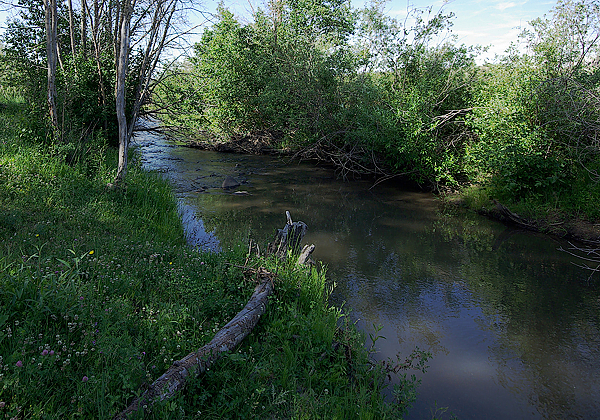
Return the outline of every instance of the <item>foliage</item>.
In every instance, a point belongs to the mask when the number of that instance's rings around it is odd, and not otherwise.
[[[409,29],[395,19],[386,17],[380,9],[381,5],[374,4],[362,12],[361,32],[364,48],[369,59],[367,66],[375,71],[377,88],[382,94],[383,106],[393,112],[386,123],[395,129],[387,133],[381,141],[386,158],[397,171],[412,171],[413,177],[422,182],[440,182],[454,184],[465,174],[463,158],[465,145],[469,143],[470,135],[464,129],[462,118],[470,101],[470,86],[474,68],[474,60],[476,49],[453,45],[445,39],[451,28],[453,14],[444,15],[442,9],[434,14],[431,9],[413,9],[410,13],[415,22],[413,27]],[[439,45],[431,45],[441,38]]]
[[[274,132],[284,132],[291,137],[301,139],[307,136],[319,137],[328,132],[330,122],[326,116],[334,113],[337,108],[335,72],[342,72],[344,63],[344,53],[326,54],[324,48],[336,49],[347,34],[349,23],[352,18],[346,2],[332,2],[327,16],[320,15],[325,5],[320,3],[295,2],[272,4],[272,15],[260,10],[256,14],[256,24],[243,26],[237,22],[231,13],[223,8],[219,10],[219,22],[204,32],[202,41],[195,46],[195,57],[191,60],[193,76],[201,80],[197,97],[206,129],[226,135],[267,130]],[[313,31],[308,31],[307,22],[311,22]]]
[[[344,176],[369,173],[384,176],[406,175],[424,185],[456,187],[474,182],[487,189],[487,194],[505,201],[551,202],[569,212],[597,213],[591,205],[598,190],[600,160],[598,138],[600,73],[597,60],[599,49],[598,1],[560,1],[548,17],[533,20],[515,45],[493,63],[476,66],[474,61],[481,48],[455,45],[451,32],[453,15],[430,8],[412,9],[403,23],[383,13],[385,3],[374,2],[359,10],[350,9],[345,3],[315,3],[300,10],[296,1],[271,2],[265,10],[255,9],[252,23],[242,24],[226,9],[220,8],[219,21],[206,31],[191,60],[178,68],[162,88],[160,96],[172,100],[180,97],[181,106],[163,119],[168,123],[188,127],[197,133],[217,133],[221,140],[247,135],[266,136],[277,147],[290,149],[302,156],[332,161]],[[305,22],[320,22],[311,27]]]
[[[64,157],[77,152],[72,145],[43,145],[15,123],[27,107],[12,95],[1,92],[0,129],[0,414],[9,417],[38,418],[107,418],[124,409],[129,401],[177,360],[208,342],[218,330],[244,306],[254,287],[252,279],[245,278],[240,267],[246,259],[245,248],[237,245],[216,255],[186,246],[174,196],[166,181],[133,165],[125,187],[111,191],[105,185],[114,175],[114,153],[101,138],[91,138],[79,159],[69,160]],[[182,412],[194,416],[199,410],[241,418],[258,412],[281,418],[293,413],[309,418],[321,413],[344,413],[343,418],[370,418],[395,408],[384,403],[380,393],[383,371],[372,367],[363,348],[364,342],[350,323],[339,329],[340,310],[327,306],[328,287],[322,270],[306,270],[272,261],[250,258],[249,264],[264,264],[279,275],[276,291],[258,328],[237,351],[228,355],[204,376],[191,384],[198,392],[189,392],[155,409],[155,418],[182,418]]]
[[[69,33],[68,12],[65,2],[58,2],[58,47],[62,56],[57,74],[57,107],[59,111],[60,140],[67,142],[81,140],[95,130],[102,131],[105,138],[114,144],[116,137],[115,100],[113,90],[108,88],[114,79],[114,56],[110,48],[99,51],[98,59],[81,49],[74,55],[72,54]],[[4,49],[5,55],[0,58],[12,70],[6,84],[21,89],[30,107],[31,116],[28,129],[34,130],[40,139],[54,142],[53,133],[46,118],[48,111],[46,83],[47,84],[45,24],[43,10],[37,2],[26,0],[19,0],[22,6],[17,19],[8,22],[8,27],[3,36]],[[81,44],[80,33],[76,32],[76,43]]]
[[[465,107],[469,96],[468,83],[473,71],[474,50],[445,43],[433,48],[429,44],[449,28],[451,15],[414,9],[416,24],[410,30],[383,14],[381,4],[374,4],[361,11],[352,10],[346,2],[310,2],[281,1],[269,3],[268,10],[255,10],[253,23],[243,25],[225,8],[219,9],[219,21],[206,31],[188,65],[180,67],[161,91],[163,97],[170,97],[174,91],[181,92],[182,107],[167,121],[226,136],[270,132],[280,147],[307,148],[306,156],[315,155],[338,164],[344,175],[354,172],[406,171],[422,182],[456,182],[456,176],[465,172],[461,166],[465,143],[469,140],[461,123],[462,113],[447,114]]]
[[[479,141],[471,146],[467,152],[470,160],[480,174],[479,180],[489,184],[497,196],[504,199],[556,202],[558,196],[571,193],[583,203],[590,194],[596,195],[598,175],[596,171],[600,150],[597,139],[599,129],[600,107],[597,93],[600,88],[599,69],[593,58],[597,54],[600,31],[597,20],[599,4],[595,1],[559,1],[550,18],[538,19],[531,22],[532,29],[523,32],[522,36],[529,51],[521,55],[515,45],[498,64],[487,65],[480,69],[474,96],[476,105],[468,125],[477,133]],[[585,212],[590,215],[597,213],[588,207]],[[566,201],[561,205],[567,208],[572,206]],[[589,182],[580,182],[587,177]]]

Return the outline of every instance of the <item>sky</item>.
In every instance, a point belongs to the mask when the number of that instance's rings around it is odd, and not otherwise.
[[[553,0],[544,1],[536,0],[509,1],[503,0],[451,0],[447,1],[421,0],[392,0],[387,3],[385,10],[389,15],[403,20],[406,15],[408,7],[424,8],[432,5],[434,12],[443,7],[444,12],[451,12],[455,14],[452,32],[457,35],[459,44],[489,46],[489,51],[480,57],[480,62],[486,59],[493,59],[496,54],[502,54],[512,41],[516,41],[521,27],[525,27],[529,21],[549,13],[557,2]],[[238,16],[250,16],[251,4],[254,6],[262,4],[263,0],[224,0],[224,4]],[[219,0],[205,0],[204,7],[209,11],[214,11]],[[7,15],[7,11],[2,11],[0,6],[0,32],[4,29]],[[351,0],[353,7],[358,8],[364,5],[364,0]],[[200,17],[191,19],[198,22]]]
[[[454,12],[452,33],[458,36],[458,44],[489,46],[489,51],[481,56],[480,61],[487,59],[493,59],[496,54],[502,54],[509,46],[511,42],[516,41],[522,27],[526,27],[529,21],[548,14],[556,4],[555,0],[542,1],[538,0],[529,1],[483,0],[451,0],[447,1],[421,0],[390,0],[384,8],[389,15],[404,21],[408,8],[423,8],[431,6],[435,13],[442,7],[445,13]],[[250,2],[255,5],[263,1],[249,0],[225,0],[225,5],[238,16],[248,15],[250,10]],[[352,7],[359,8],[365,5],[365,0],[352,0]]]

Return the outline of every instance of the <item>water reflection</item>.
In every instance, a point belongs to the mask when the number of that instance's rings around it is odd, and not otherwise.
[[[294,219],[306,222],[310,228],[305,241],[317,244],[314,256],[328,265],[330,278],[338,284],[333,299],[345,303],[361,328],[370,332],[373,325],[383,324],[382,339],[377,342],[380,358],[409,354],[416,346],[435,354],[419,391],[419,399],[407,417],[416,419],[431,418],[430,407],[446,407],[461,419],[566,418],[600,418],[600,388],[597,374],[600,363],[600,288],[587,282],[587,274],[571,264],[571,257],[556,250],[560,244],[550,238],[513,229],[454,208],[445,209],[433,195],[381,185],[372,190],[367,182],[344,183],[336,180],[328,169],[282,161],[273,158],[214,154],[170,145],[159,137],[147,136],[141,143],[146,167],[164,172],[176,186],[189,240],[214,251],[248,237],[264,242],[272,238],[274,229],[285,223],[284,210],[290,210]],[[237,196],[219,189],[225,175],[235,176],[249,195]]]

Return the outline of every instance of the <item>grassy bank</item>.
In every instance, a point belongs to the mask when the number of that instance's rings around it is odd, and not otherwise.
[[[497,201],[525,220],[534,230],[558,236],[585,240],[600,241],[600,213],[597,204],[600,194],[600,184],[588,182],[582,182],[546,191],[542,194],[531,194],[519,197],[515,197],[491,186],[474,184],[464,188],[457,193],[447,196],[448,201],[461,205],[490,217],[511,221],[504,217],[498,209]]]
[[[239,267],[247,259],[242,244],[219,254],[204,253],[186,246],[173,195],[167,183],[155,174],[143,172],[134,162],[124,189],[110,190],[105,186],[114,176],[116,154],[98,137],[78,146],[45,144],[21,129],[26,110],[15,94],[0,97],[0,323],[0,416],[10,418],[108,418],[124,409],[128,402],[176,361],[211,340],[215,332],[243,307],[255,286]],[[398,414],[406,407],[411,383],[407,380],[402,404],[384,404],[380,392],[385,376],[380,367],[370,365],[363,341],[353,326],[344,321],[340,311],[327,305],[328,288],[322,271],[297,268],[254,258],[249,265],[262,265],[279,274],[275,293],[258,327],[234,353],[227,355],[174,400],[156,406],[151,418],[379,418]]]

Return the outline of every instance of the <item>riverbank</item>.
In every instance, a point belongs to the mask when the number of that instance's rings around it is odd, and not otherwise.
[[[108,418],[119,412],[174,362],[210,341],[216,332],[244,306],[255,286],[241,267],[262,265],[278,274],[274,294],[256,330],[237,349],[213,366],[207,373],[189,384],[188,391],[154,408],[151,418],[266,418],[384,418],[405,410],[408,400],[396,405],[384,403],[381,393],[386,372],[369,362],[363,339],[338,309],[327,305],[329,289],[322,270],[306,270],[246,255],[246,245],[239,244],[218,254],[201,252],[186,245],[172,190],[159,175],[144,172],[134,160],[124,189],[108,190],[106,186],[114,176],[116,154],[99,138],[80,144],[46,145],[18,127],[24,111],[21,102],[5,98],[0,115],[0,278],[0,414],[7,417],[32,418]]]
[[[588,242],[600,242],[600,220],[592,220],[584,214],[578,215],[561,208],[561,202],[555,202],[554,206],[530,199],[515,201],[504,198],[497,199],[489,193],[488,189],[475,185],[466,185],[457,190],[442,191],[438,192],[445,201],[451,204],[467,208],[483,216],[509,224],[516,225],[524,229],[547,234],[562,238]],[[230,153],[268,155],[295,156],[299,152],[288,149],[277,148],[277,139],[271,134],[266,133],[262,135],[251,135],[234,137],[227,141],[218,141],[213,138],[209,138],[192,140],[188,139],[184,142],[185,146],[201,150]],[[381,179],[398,179],[390,175],[381,177]],[[416,186],[415,182],[404,180],[411,185]],[[374,177],[374,184],[381,182]]]
[[[556,203],[542,203],[531,200],[514,201],[506,198],[501,202],[480,186],[472,185],[452,194],[448,194],[443,198],[449,203],[467,208],[484,216],[517,226],[524,229],[547,234],[561,238],[572,239],[585,242],[600,243],[600,220],[592,220],[585,214],[575,214],[562,208]]]

